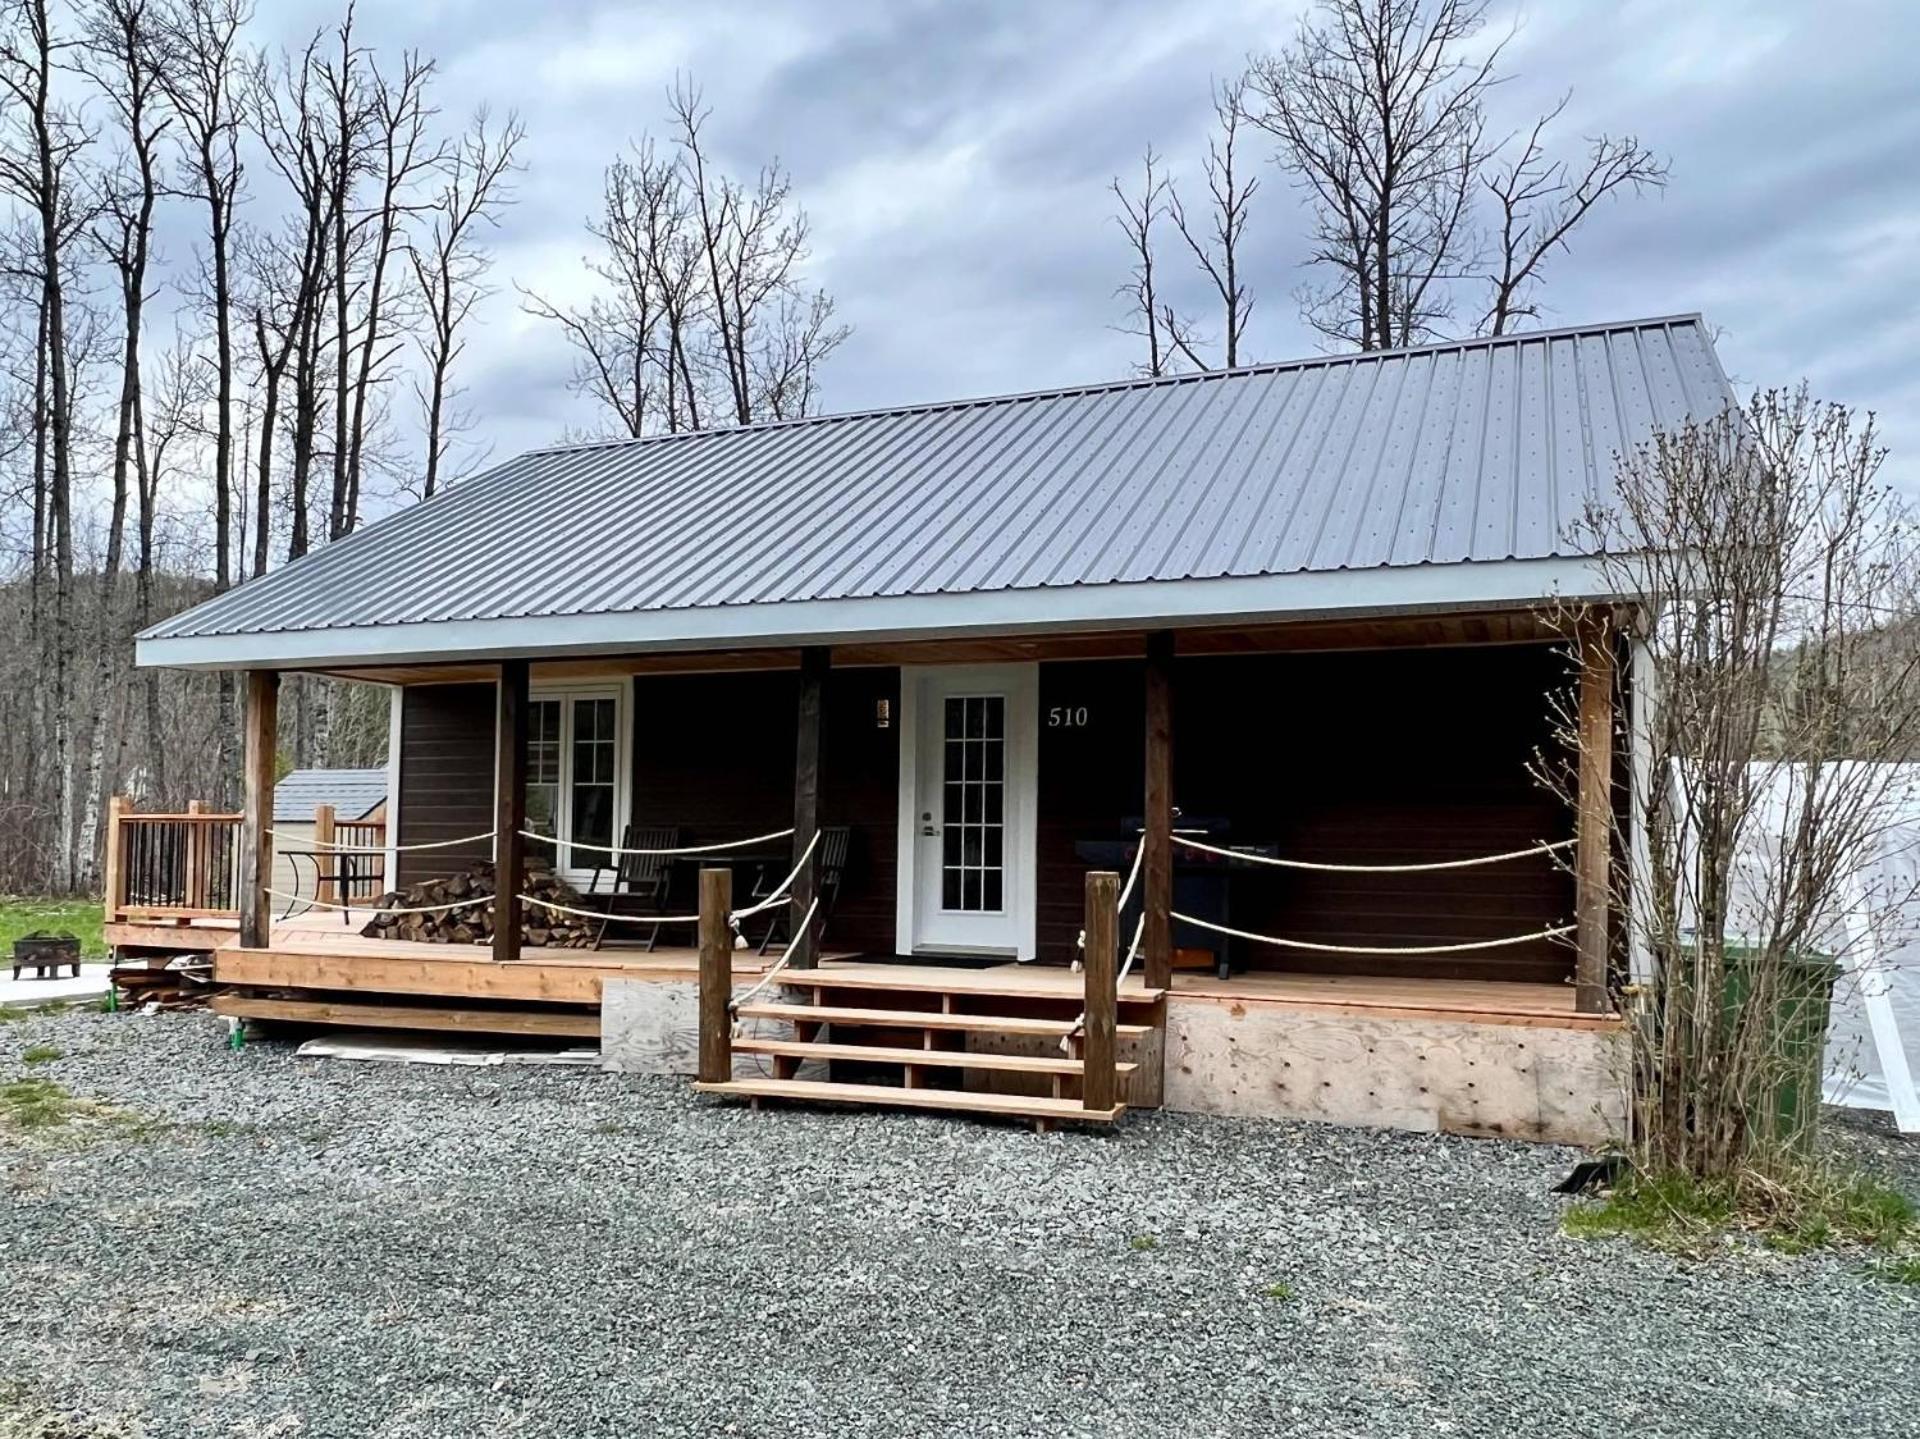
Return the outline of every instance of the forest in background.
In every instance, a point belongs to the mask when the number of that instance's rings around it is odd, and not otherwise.
[[[502,208],[512,204],[526,135],[517,115],[441,113],[435,59],[412,48],[385,54],[363,42],[352,5],[292,50],[257,42],[250,0],[0,0],[0,468],[0,892],[77,892],[97,886],[105,798],[120,791],[147,808],[236,803],[238,710],[234,676],[135,669],[132,638],[144,626],[348,535],[367,519],[464,479],[488,459],[460,381],[475,305],[496,290],[488,241]],[[817,403],[816,366],[844,336],[827,295],[803,283],[808,227],[777,162],[737,181],[708,153],[701,91],[685,78],[669,94],[664,138],[644,137],[609,169],[599,217],[588,226],[606,296],[576,310],[523,291],[525,309],[563,327],[581,355],[576,387],[602,398],[605,432],[635,435],[805,413]],[[379,688],[293,676],[282,703],[282,765],[365,765],[384,759],[388,702]]]

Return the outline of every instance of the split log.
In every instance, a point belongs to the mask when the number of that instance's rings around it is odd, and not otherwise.
[[[360,932],[365,937],[434,943],[490,945],[497,920],[494,865],[481,861],[461,871],[387,892],[371,903],[377,912]],[[597,924],[592,920],[532,905],[516,904],[522,929],[522,945],[527,947],[580,948],[591,946]],[[572,909],[586,907],[581,896],[562,880],[548,871],[527,874],[525,893]],[[472,900],[472,906],[450,909],[438,908]],[[423,909],[431,913],[405,913]]]

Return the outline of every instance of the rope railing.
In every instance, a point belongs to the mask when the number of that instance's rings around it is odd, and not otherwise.
[[[574,840],[562,840],[555,836],[522,829],[518,832],[522,837],[548,844],[563,844],[570,848],[591,850],[623,857],[666,857],[698,855],[742,848],[792,836],[795,832],[792,826],[781,830],[747,838],[703,845],[662,848],[636,848]]]
[[[491,895],[440,905],[408,907],[382,907],[370,900],[359,903],[337,903],[266,887],[263,892],[273,897],[304,904],[310,907],[338,911],[361,910],[373,915],[390,914],[418,914],[439,913],[491,904],[495,898]]]
[[[810,903],[800,924],[796,927],[781,955],[756,983],[742,994],[729,998],[728,1013],[736,1017],[740,1008],[773,983],[780,971],[786,967],[793,955],[801,938],[810,932],[812,922],[818,909],[818,897]]]
[[[1142,870],[1146,845],[1144,841],[1137,846],[1135,856],[1127,878],[1116,901],[1116,913],[1123,913]],[[1085,940],[1085,931],[1083,927],[1077,934],[1075,942],[1076,949],[1084,950]],[[1071,967],[1076,971],[1080,968],[1080,961],[1076,958]]]
[[[1232,937],[1286,948],[1319,953],[1391,957],[1453,954],[1486,950],[1563,937],[1574,932],[1578,926],[1570,924],[1510,937],[1439,945],[1407,946],[1353,946],[1291,939],[1237,929],[1175,911],[1170,915],[1173,920]]]
[[[624,923],[651,926],[699,922],[698,913],[684,915],[622,915],[572,906],[523,892],[518,897],[521,901],[553,912],[610,923]],[[817,830],[800,857],[772,895],[752,906],[734,910],[728,916],[729,923],[737,932],[740,922],[790,901],[791,887],[819,844],[821,832]],[[370,903],[355,905],[333,904],[269,889],[268,893],[277,897],[300,900],[317,907],[339,910],[360,909],[379,914],[415,914],[444,912],[493,902],[495,895],[445,905],[401,908],[383,907]]]
[[[817,829],[798,860],[770,896],[750,907],[734,910],[729,916],[729,923],[737,932],[740,921],[775,907],[789,898],[792,885],[811,858],[820,842],[822,831]]]
[[[1510,861],[1540,854],[1549,854],[1575,845],[1578,840],[1571,838],[1490,855],[1453,860],[1399,864],[1346,864],[1300,860],[1269,856],[1213,845],[1175,833],[1173,843],[1192,849],[1230,859],[1287,869],[1342,873],[1415,873],[1461,869]]]
[[[371,846],[335,843],[306,836],[291,837],[317,849],[335,853],[385,854],[391,851],[405,853],[449,848],[493,840],[497,831],[491,829],[482,833],[446,840],[405,844]],[[279,831],[270,827],[266,832],[277,839],[281,837]]]

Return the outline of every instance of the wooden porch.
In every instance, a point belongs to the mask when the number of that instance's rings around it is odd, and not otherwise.
[[[605,802],[621,824],[656,827],[684,872],[669,912],[686,916],[698,881],[701,923],[674,922],[657,952],[547,948],[537,926],[489,923],[490,943],[450,944],[360,935],[371,908],[338,867],[318,903],[355,909],[294,914],[265,877],[275,846],[269,806],[277,675],[249,673],[247,804],[240,813],[115,817],[108,938],[132,951],[210,950],[220,1013],[245,1019],[599,1039],[610,1066],[696,1074],[701,1090],[727,1096],[1013,1113],[1038,1122],[1107,1120],[1175,1093],[1199,1109],[1227,1094],[1242,1113],[1318,1113],[1326,1092],[1352,1095],[1347,1122],[1422,1122],[1494,1133],[1572,1132],[1527,1112],[1538,1030],[1578,1082],[1545,1081],[1561,1108],[1603,1084],[1599,1044],[1619,1029],[1608,996],[1612,693],[1592,684],[1581,694],[1580,801],[1573,815],[1473,788],[1545,719],[1509,726],[1461,772],[1470,802],[1425,777],[1439,756],[1351,743],[1315,773],[1284,770],[1272,745],[1255,775],[1246,725],[1277,723],[1239,706],[1274,635],[1173,633],[1019,646],[1050,689],[1017,702],[1067,717],[1051,734],[1039,849],[1023,851],[1048,876],[1038,904],[987,903],[1019,916],[1042,964],[981,963],[1016,950],[921,933],[910,919],[911,861],[919,836],[939,834],[939,792],[912,788],[913,685],[973,652],[902,651],[861,669],[843,649],[627,662],[616,742],[658,761],[618,781]],[[464,672],[396,673],[395,743],[404,747],[385,865],[397,877],[489,863],[489,891],[544,904],[528,883],[531,661],[505,660],[486,684]],[[817,837],[848,824],[867,841],[865,905],[823,945]],[[732,844],[791,845],[793,872],[772,892],[717,865]],[[734,945],[735,896],[794,935],[784,966]],[[1474,654],[1542,641],[1517,627],[1494,644],[1461,622],[1428,636],[1392,629],[1413,651],[1457,645]],[[1515,679],[1483,716],[1454,716],[1445,734],[1477,733],[1531,701]],[[1190,740],[1178,782],[1192,809],[1176,831],[1175,712]],[[1460,866],[1533,864],[1510,884],[1454,874]],[[1311,804],[1354,809],[1354,822],[1300,821]],[[1355,723],[1320,703],[1311,737]],[[1416,1082],[1425,1065],[1458,1067],[1442,1086]],[[1411,793],[1381,806],[1382,770]],[[1339,792],[1348,772],[1371,785],[1360,800]],[[438,789],[403,781],[414,758]],[[938,963],[939,952],[974,953],[971,966]],[[1224,814],[1220,829],[1193,829],[1195,815]],[[786,868],[779,852],[755,856],[769,874]],[[1613,645],[1603,617],[1585,642]],[[1198,953],[1220,972],[1181,969]],[[1390,1050],[1397,1069],[1367,1069]],[[1477,1095],[1512,1091],[1489,1109]]]

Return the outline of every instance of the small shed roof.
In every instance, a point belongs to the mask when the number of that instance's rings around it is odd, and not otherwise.
[[[291,771],[275,785],[273,816],[275,823],[311,823],[316,806],[332,804],[339,819],[362,819],[388,798],[388,775],[385,769],[315,768]]]
[[[1585,572],[1567,529],[1589,499],[1609,493],[1614,456],[1665,428],[1720,412],[1733,397],[1700,318],[1687,315],[1088,387],[533,451],[149,629],[141,640],[142,662],[202,664],[495,656],[1094,626],[1140,618],[1265,615],[1538,598]]]

